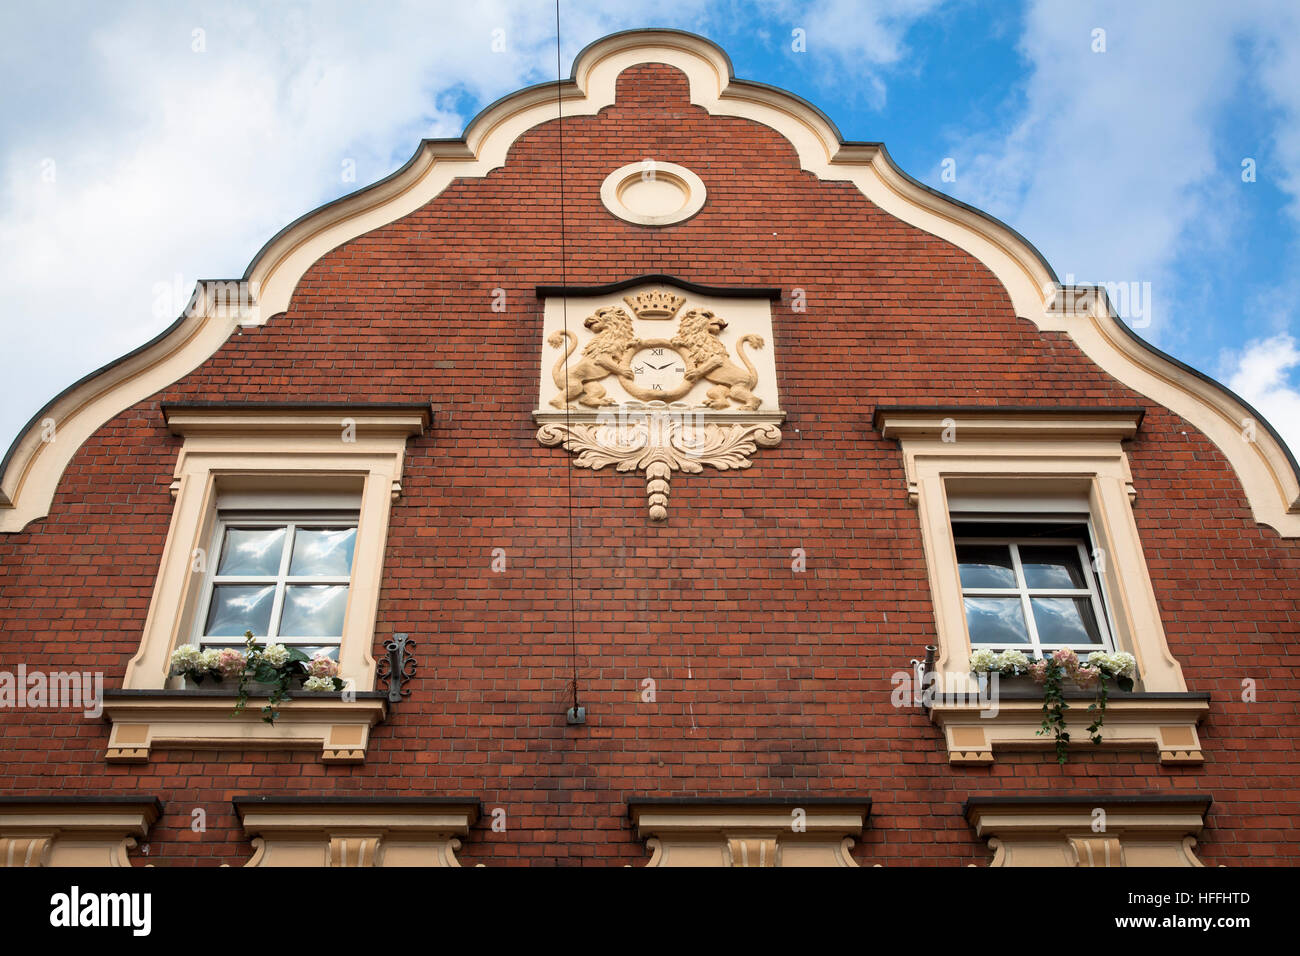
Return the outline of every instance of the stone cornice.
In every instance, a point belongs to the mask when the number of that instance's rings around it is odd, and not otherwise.
[[[340,434],[345,420],[351,422],[357,435],[366,437],[419,436],[431,426],[433,414],[429,404],[413,403],[344,403],[310,404],[237,402],[215,403],[165,403],[161,408],[170,433],[183,436],[231,434],[241,436],[266,435],[299,435]]]
[[[1144,415],[1143,409],[1121,408],[970,406],[880,406],[873,413],[873,426],[887,439],[943,439],[944,432],[953,431],[952,441],[1037,439],[1046,440],[1089,440],[1117,441],[1135,437]]]

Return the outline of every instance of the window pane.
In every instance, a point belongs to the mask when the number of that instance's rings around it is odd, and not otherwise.
[[[1058,546],[1022,545],[1019,550],[1024,574],[1028,588],[1059,589],[1083,589],[1088,587],[1077,548],[1073,546]]]
[[[218,575],[263,575],[274,576],[278,574],[286,535],[286,526],[267,528],[227,528],[218,570]]]
[[[1013,588],[1017,586],[1009,548],[1004,545],[981,545],[958,544],[956,548],[962,588]]]
[[[290,573],[295,576],[350,576],[356,533],[355,527],[342,528],[300,528],[296,529]]]
[[[288,637],[341,637],[348,590],[347,585],[290,585],[286,590],[279,634]]]
[[[1090,599],[1066,597],[1056,598],[1046,598],[1034,597],[1031,602],[1041,644],[1101,644],[1100,634]]]
[[[331,645],[294,645],[299,650],[310,658],[314,656],[317,652],[325,651],[325,656],[331,658],[337,662],[339,654],[339,644],[333,644]]]
[[[250,629],[255,636],[263,636],[267,634],[276,589],[274,585],[260,586],[246,586],[219,585],[214,588],[205,634],[209,636],[232,636],[241,637]]]
[[[1005,646],[1025,645],[1030,643],[1020,598],[1009,598],[965,597],[965,607],[969,633],[973,644]]]

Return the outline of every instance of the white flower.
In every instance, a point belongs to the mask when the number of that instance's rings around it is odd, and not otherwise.
[[[1132,677],[1136,670],[1136,661],[1133,655],[1127,652],[1109,653],[1099,651],[1090,653],[1088,659],[1089,666],[1101,668],[1110,675],[1116,677]]]
[[[308,677],[302,686],[305,691],[334,691],[334,686],[333,679],[320,677]]]
[[[1002,673],[1012,675],[1027,672],[1029,665],[1029,660],[1023,652],[1015,649],[1008,649],[997,656],[996,666]]]
[[[277,644],[270,644],[261,653],[262,660],[273,667],[279,667],[284,665],[289,659],[289,651],[285,646]]]
[[[215,649],[209,649],[202,652],[201,657],[201,666],[206,670],[215,670],[218,665],[220,657],[220,651]]]
[[[988,648],[981,648],[973,653],[970,658],[969,664],[969,668],[972,672],[979,673],[994,669],[998,667],[998,655]]]
[[[1127,652],[1118,652],[1111,655],[1108,668],[1112,675],[1119,677],[1132,677],[1136,671],[1136,661],[1134,656]]]
[[[183,645],[174,651],[170,660],[171,671],[175,674],[184,674],[190,671],[204,669],[203,656],[198,647],[191,645]]]

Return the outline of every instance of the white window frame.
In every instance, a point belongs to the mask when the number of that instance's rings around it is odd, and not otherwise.
[[[289,646],[313,646],[340,647],[344,635],[307,637],[281,636],[279,631],[285,591],[292,584],[329,585],[344,585],[348,587],[348,602],[352,600],[356,560],[356,547],[347,576],[296,576],[288,574],[298,527],[350,526],[359,534],[359,511],[335,511],[221,510],[217,515],[209,554],[210,558],[203,582],[199,610],[195,618],[191,643],[200,648],[239,645],[245,641],[242,637],[213,637],[205,633],[215,587],[219,585],[272,585],[276,587],[267,635],[255,635],[265,643],[277,643]],[[219,569],[226,533],[230,528],[286,526],[288,532],[276,575],[219,575]],[[345,608],[343,625],[346,630],[347,612]]]
[[[977,643],[967,627],[967,638],[972,649],[985,648],[993,650],[1019,649],[1029,651],[1031,658],[1041,658],[1053,651],[1064,648],[1091,653],[1097,651],[1114,652],[1115,648],[1104,587],[1093,566],[1089,546],[1095,547],[1091,517],[1084,515],[987,515],[975,516],[953,513],[953,524],[1022,524],[1029,528],[1046,524],[1077,523],[1085,528],[1087,543],[1068,537],[973,536],[953,534],[954,547],[962,545],[1007,545],[1010,551],[1016,582],[1016,588],[970,588],[960,584],[960,560],[958,560],[959,585],[964,611],[965,597],[1019,597],[1030,645]],[[1040,639],[1031,600],[1036,597],[1088,597],[1099,631],[1100,643],[1047,643]],[[1076,546],[1087,585],[1084,589],[1030,588],[1025,578],[1018,548],[1022,545]]]

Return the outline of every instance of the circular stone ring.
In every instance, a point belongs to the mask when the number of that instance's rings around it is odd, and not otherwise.
[[[606,208],[617,217],[633,224],[660,227],[684,221],[695,215],[703,207],[706,197],[706,189],[702,180],[693,172],[679,165],[648,159],[618,168],[605,178],[601,188],[601,199]]]

